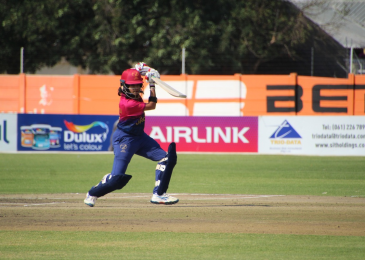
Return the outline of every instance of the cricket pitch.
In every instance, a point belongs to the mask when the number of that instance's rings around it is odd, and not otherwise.
[[[211,233],[241,233],[274,234],[302,234],[325,235],[354,236],[365,236],[365,198],[347,197],[312,196],[256,195],[202,194],[170,194],[180,199],[180,202],[174,205],[156,205],[149,202],[152,194],[142,193],[111,193],[97,200],[95,207],[91,208],[85,205],[83,201],[85,194],[76,194],[65,193],[61,194],[0,194],[0,230],[25,231],[99,231],[134,232],[188,232]]]

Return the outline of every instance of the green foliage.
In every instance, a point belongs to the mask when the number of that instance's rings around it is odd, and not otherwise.
[[[0,42],[0,72],[19,73],[19,56],[21,46],[25,48],[25,71],[32,73],[44,65],[52,66],[64,56],[72,65],[87,67],[94,73],[113,73],[118,74],[135,63],[142,60],[159,70],[163,74],[180,74],[181,48],[186,47],[186,66],[188,74],[215,74],[253,73],[263,63],[284,55],[295,58],[295,47],[304,42],[308,35],[310,28],[305,20],[287,1],[250,0],[246,1],[234,0],[230,1],[220,0],[207,2],[200,0],[154,0],[148,1],[106,0],[60,0],[56,1],[44,0],[33,1],[29,0],[17,1],[0,0],[1,7],[0,14],[2,21],[0,28],[0,39],[6,39]],[[220,67],[220,71],[212,71],[211,67]]]
[[[183,154],[178,156],[178,163],[174,171],[169,189],[170,192],[187,193],[228,194],[313,195],[365,197],[365,180],[364,169],[365,163],[362,157],[320,157],[298,156],[262,155],[193,155]],[[113,154],[0,154],[0,193],[63,193],[67,192],[78,193],[86,192],[90,187],[98,183],[103,176],[112,169]],[[147,193],[152,192],[154,185],[154,171],[156,163],[135,155],[128,168],[128,174],[133,176],[132,181],[120,192],[140,192]]]
[[[66,57],[70,62],[76,65],[86,66],[87,65],[83,58],[86,52],[91,52],[95,46],[93,42],[87,39],[91,37],[89,32],[93,30],[93,14],[88,2],[83,0],[35,1],[23,0],[25,1],[11,1],[1,0],[0,16],[2,21],[0,29],[0,38],[3,39],[0,43],[0,72],[6,72],[10,74],[15,74],[19,72],[20,68],[20,48],[24,46],[24,66],[25,72],[33,72],[45,65],[52,66],[56,64],[62,57]]]

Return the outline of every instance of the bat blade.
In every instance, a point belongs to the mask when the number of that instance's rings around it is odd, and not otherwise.
[[[157,84],[163,89],[171,95],[175,97],[184,98],[188,97],[187,96],[178,91],[165,82],[161,80],[158,78],[153,77],[153,79],[155,82]]]

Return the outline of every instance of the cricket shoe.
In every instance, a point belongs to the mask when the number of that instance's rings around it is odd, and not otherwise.
[[[86,197],[84,200],[84,203],[89,206],[92,207],[94,206],[97,199],[97,197],[95,196],[88,195],[90,194],[88,193],[87,192]]]
[[[165,193],[163,195],[153,194],[152,198],[151,198],[150,202],[156,204],[163,204],[167,205],[176,204],[180,200],[176,198],[169,195]]]

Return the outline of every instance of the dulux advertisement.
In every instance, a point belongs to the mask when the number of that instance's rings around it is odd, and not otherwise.
[[[108,151],[110,146],[110,141],[114,122],[119,118],[115,116],[75,115],[42,115],[18,114],[18,140],[17,145],[18,151],[68,151],[89,152]]]

